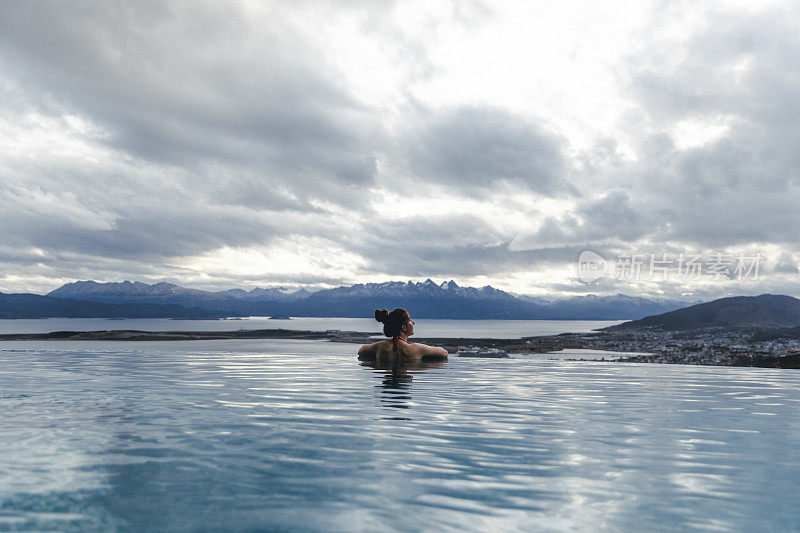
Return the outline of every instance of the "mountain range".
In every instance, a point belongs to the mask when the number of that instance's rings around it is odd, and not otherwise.
[[[126,316],[122,307],[91,307],[90,303],[129,307],[132,316],[153,313],[171,317],[270,316],[274,315],[309,316],[370,317],[376,308],[405,307],[417,318],[486,319],[620,320],[635,319],[684,307],[686,302],[649,299],[622,295],[608,296],[589,295],[550,301],[539,298],[519,296],[488,286],[480,288],[461,286],[452,281],[439,284],[427,279],[423,282],[393,282],[358,284],[311,292],[305,290],[291,291],[283,288],[255,289],[248,291],[233,289],[217,292],[186,288],[166,282],[151,284],[136,282],[100,283],[93,281],[80,281],[63,285],[37,300],[28,295],[9,308],[0,298],[0,315],[8,318],[42,316],[103,316],[104,312],[114,317]],[[83,302],[83,307],[67,302]],[[24,301],[28,301],[29,308],[25,308]]]

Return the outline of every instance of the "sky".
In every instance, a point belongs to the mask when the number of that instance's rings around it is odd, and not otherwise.
[[[365,282],[443,280],[546,297],[613,293],[693,300],[739,294],[781,293],[800,297],[800,32],[800,5],[789,1],[558,1],[548,2],[412,1],[158,2],[142,1],[53,2],[32,1],[0,3],[0,292],[45,292],[75,280],[167,282],[208,290],[278,286],[315,289]]]

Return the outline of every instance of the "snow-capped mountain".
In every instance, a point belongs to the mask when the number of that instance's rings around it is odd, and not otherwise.
[[[47,294],[47,296],[87,300],[107,300],[119,298],[124,299],[152,298],[157,297],[169,297],[179,294],[200,294],[207,291],[188,289],[170,283],[162,282],[151,285],[145,283],[128,281],[120,282],[100,283],[93,281],[78,281],[73,283],[69,283]]]
[[[231,289],[217,292],[217,294],[225,295],[244,300],[281,301],[290,301],[302,299],[312,294],[305,289],[294,290],[281,287],[277,288],[255,288],[249,291],[241,289]]]
[[[368,317],[378,308],[405,307],[417,318],[565,319],[603,320],[634,319],[678,309],[688,304],[680,302],[653,300],[622,295],[608,296],[588,295],[553,301],[514,295],[490,286],[476,287],[460,286],[453,280],[437,283],[429,279],[423,282],[394,281],[343,286],[311,293],[304,289],[294,291],[284,288],[256,288],[249,291],[237,289],[215,292],[186,288],[163,282],[150,285],[142,282],[100,283],[92,281],[81,281],[64,285],[47,296],[108,303],[138,303],[171,304],[207,310],[232,316],[263,316],[274,315]]]

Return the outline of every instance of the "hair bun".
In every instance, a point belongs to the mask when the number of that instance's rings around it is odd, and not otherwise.
[[[387,310],[386,309],[382,309],[380,310],[375,310],[375,319],[379,322],[386,324],[389,318],[389,314]]]

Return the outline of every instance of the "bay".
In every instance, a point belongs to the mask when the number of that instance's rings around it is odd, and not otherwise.
[[[219,331],[243,329],[280,329],[322,331],[333,329],[352,331],[375,332],[376,336],[381,336],[381,325],[371,318],[299,317],[288,320],[263,317],[251,317],[242,319],[209,320],[133,319],[67,319],[63,318],[0,320],[0,333],[45,333],[53,331],[88,331],[118,329],[157,331]],[[429,337],[462,337],[517,338],[525,336],[549,335],[567,332],[584,332],[621,323],[621,321],[547,320],[475,320],[415,319],[417,335]]]
[[[356,361],[354,345],[314,341],[260,340],[243,344],[136,343],[131,345],[52,343],[43,348],[26,343],[1,343],[0,361],[0,530],[118,531],[271,530],[334,531],[470,530],[549,531],[798,530],[800,522],[795,496],[800,488],[800,371],[791,370],[538,360],[534,358],[459,359],[392,372]]]

